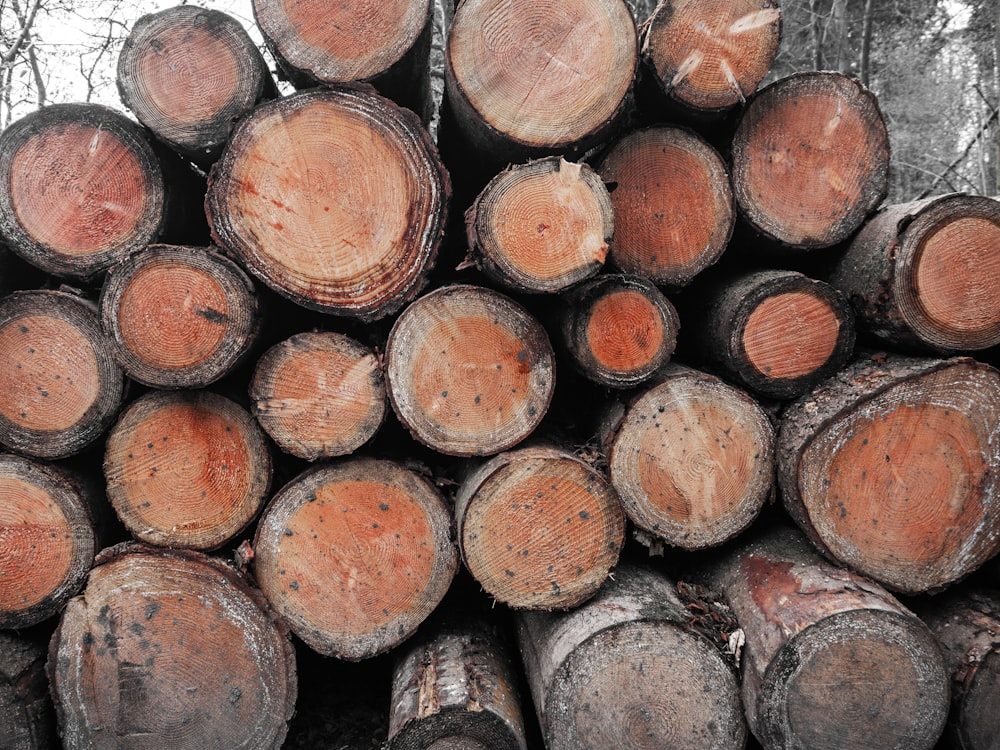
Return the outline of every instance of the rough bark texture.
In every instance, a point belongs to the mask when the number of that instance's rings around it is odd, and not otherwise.
[[[210,179],[206,207],[216,243],[236,256],[249,271],[279,293],[306,308],[370,321],[395,313],[422,289],[443,235],[450,192],[449,178],[436,150],[414,114],[361,87],[318,88],[259,106],[238,124]]]
[[[456,572],[459,557],[451,536],[451,517],[438,490],[418,473],[386,460],[354,458],[311,468],[292,480],[272,498],[258,525],[253,545],[255,574],[265,595],[301,639],[320,654],[356,661],[387,651],[405,641],[440,603]]]
[[[6,750],[55,750],[60,747],[55,730],[55,723],[45,670],[46,650],[29,640],[13,633],[0,632],[0,746]]]
[[[275,83],[260,52],[240,22],[223,12],[186,5],[180,5],[142,16],[135,21],[120,51],[117,64],[117,87],[123,104],[166,145],[195,162],[205,164],[216,160],[229,136],[233,121],[264,99],[277,95]]]
[[[866,579],[822,561],[805,539],[790,527],[779,526],[763,535],[749,540],[728,554],[714,571],[713,582],[726,596],[745,636],[742,658],[743,701],[750,729],[768,750],[821,750],[868,747],[890,750],[931,750],[944,728],[948,705],[948,682],[940,649],[929,629],[882,588]]]
[[[653,749],[674,747],[741,750],[747,735],[739,700],[738,681],[732,669],[712,642],[688,629],[689,614],[678,597],[674,582],[652,569],[623,564],[592,600],[571,612],[560,614],[525,612],[517,615],[518,638],[535,706],[548,750],[606,750],[613,747]]]
[[[951,194],[887,207],[867,221],[838,262],[829,281],[850,299],[863,329],[889,346],[945,353],[982,350],[1000,343],[1000,288],[996,279],[1000,276],[1000,201],[978,196]]]
[[[169,747],[195,750],[280,749],[294,707],[297,689],[294,652],[286,630],[277,623],[262,596],[228,565],[194,551],[162,550],[129,544],[102,552],[82,595],[71,600],[51,640],[48,668],[63,743],[66,750]]]
[[[791,405],[783,415],[778,441],[777,468],[782,497],[789,514],[824,554],[900,593],[937,592],[969,574],[1000,550],[1000,510],[997,493],[1000,452],[1000,372],[966,357],[944,360],[875,355],[862,357]]]

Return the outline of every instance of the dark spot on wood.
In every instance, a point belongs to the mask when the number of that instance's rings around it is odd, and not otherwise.
[[[145,616],[148,621],[160,611],[161,605],[156,602],[152,602],[146,606],[145,611]]]

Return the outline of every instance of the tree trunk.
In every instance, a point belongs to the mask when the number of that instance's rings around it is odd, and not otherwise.
[[[163,245],[152,245],[114,266],[106,274],[99,303],[102,326],[117,360],[130,378],[146,385],[164,389],[205,387],[228,374],[245,359],[256,339],[260,326],[258,302],[252,282],[237,264],[209,248]]]
[[[647,277],[658,284],[674,288],[684,287],[697,274],[717,261],[726,247],[734,229],[735,211],[727,170],[720,155],[701,137],[688,130],[671,127],[654,127],[633,132],[617,141],[603,157],[598,170],[605,182],[613,186],[611,197],[614,208],[615,235],[611,244],[610,262],[623,272]]]
[[[662,378],[633,397],[622,409],[610,408],[601,428],[601,442],[607,456],[611,481],[619,494],[626,514],[641,531],[647,544],[659,540],[690,551],[719,545],[743,531],[756,517],[772,490],[774,431],[763,408],[745,392],[713,376],[670,364]]]
[[[765,238],[798,250],[826,248],[848,239],[883,201],[888,191],[889,141],[887,129],[874,95],[855,80],[836,72],[797,73],[765,87],[748,103],[732,142],[733,186],[740,213],[752,229]]]
[[[382,368],[374,352],[353,338],[335,332],[307,332],[295,335],[272,346],[258,361],[248,388],[254,415],[264,429],[283,451],[309,461],[349,454],[366,444],[382,426],[387,409],[387,396]]]
[[[803,537],[790,528],[777,527],[762,536],[749,540],[726,556],[712,573],[713,584],[724,592],[745,636],[742,671],[743,702],[751,731],[767,750],[858,748],[884,748],[888,750],[931,750],[943,730],[948,704],[948,683],[939,646],[926,626],[882,588],[861,577],[821,561]]]
[[[401,314],[391,330],[386,344],[385,363],[390,402],[399,420],[419,442],[445,455],[476,456],[495,454],[519,443],[537,427],[548,409],[555,385],[554,354],[544,327],[523,308],[509,298],[484,287],[458,284],[440,288],[421,297]]]
[[[114,419],[122,403],[125,379],[101,330],[94,305],[73,293],[62,291],[18,291],[0,301],[0,443],[17,452],[44,459],[64,458],[79,452],[98,438]]]
[[[150,544],[204,550],[216,549],[234,538],[250,524],[266,501],[271,479],[271,461],[265,436],[251,416],[235,402],[209,391],[149,391],[125,409],[108,435],[103,467],[109,500],[133,537]]]
[[[855,337],[854,314],[846,298],[830,285],[793,271],[761,269],[726,277],[717,283],[699,303],[702,315],[693,327],[709,357],[744,386],[763,396],[784,399],[797,397],[842,368],[853,352]]]
[[[654,74],[657,84],[671,100],[702,115],[718,115],[745,101],[757,88],[769,71],[778,52],[781,26],[780,11],[776,0],[717,0],[707,3],[693,3],[680,0],[666,0],[658,6],[642,32],[641,50],[643,63]]]
[[[358,661],[386,651],[404,642],[439,604],[454,577],[459,559],[451,535],[451,517],[438,490],[422,476],[387,460],[354,458],[311,468],[292,480],[272,498],[258,524],[254,541],[254,572],[263,592],[293,630],[309,647],[323,655]]]
[[[278,96],[276,85],[260,52],[240,22],[223,12],[186,5],[180,5],[142,16],[136,20],[122,46],[117,63],[117,86],[123,104],[166,145],[196,163],[209,164],[217,159],[229,136],[233,121],[251,109],[263,99]]]
[[[7,750],[55,750],[60,747],[55,730],[55,722],[45,669],[46,650],[25,638],[12,633],[0,632],[0,746]]]
[[[886,207],[868,221],[839,260],[829,281],[851,299],[862,328],[890,346],[926,351],[955,352],[982,350],[1000,343],[1000,211],[1000,202],[986,197],[952,194]]]
[[[123,114],[102,105],[77,103],[50,105],[16,121],[0,135],[0,239],[31,264],[55,276],[90,279],[121,258],[159,239],[167,220],[167,190],[160,162],[144,130]]]
[[[527,293],[554,293],[562,291],[599,272],[605,261],[614,228],[613,207],[607,189],[599,176],[587,164],[567,162],[559,157],[549,157],[510,167],[495,177],[479,195],[465,215],[471,262],[488,277],[507,288]]]
[[[210,179],[206,208],[216,243],[235,256],[250,272],[284,296],[307,308],[371,321],[395,313],[423,288],[443,234],[450,191],[448,176],[428,136],[413,114],[368,91],[349,87],[312,90],[259,106],[238,124]]]
[[[454,501],[459,544],[466,567],[487,592],[497,600],[517,609],[566,609],[580,604],[596,592],[617,562],[624,540],[625,521],[618,495],[597,470],[565,450],[534,445],[498,455],[478,467],[461,482]]]
[[[532,695],[548,750],[604,750],[615,747],[654,749],[672,747],[741,750],[747,736],[734,671],[711,641],[687,628],[690,616],[678,597],[674,582],[652,569],[623,564],[592,600],[565,614],[524,612],[517,615],[518,638]]]
[[[560,328],[563,344],[578,369],[591,380],[603,386],[619,389],[635,387],[650,379],[665,366],[673,354],[680,326],[677,311],[667,297],[646,277],[621,274],[602,274],[576,286],[564,295]]]
[[[99,750],[125,747],[146,750],[166,747],[191,750],[274,749],[281,747],[296,699],[295,657],[286,629],[277,624],[261,596],[224,563],[191,551],[153,549],[135,545],[105,551],[90,575],[84,594],[70,601],[50,645],[49,673],[62,739],[66,750]]]
[[[789,407],[784,414],[778,436],[777,468],[782,497],[789,514],[823,553],[896,591],[909,594],[941,590],[967,575],[1000,550],[1000,500],[996,497],[1000,471],[1000,447],[995,438],[1000,418],[1000,372],[968,358],[938,360],[876,355],[860,358]]]

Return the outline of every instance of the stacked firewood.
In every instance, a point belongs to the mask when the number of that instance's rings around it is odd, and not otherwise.
[[[0,133],[0,237],[5,245],[0,306],[0,700],[0,748],[219,748],[348,747],[331,716],[351,717],[352,696],[376,712],[356,747],[421,748],[807,748],[996,748],[1000,692],[1000,394],[1000,201],[959,193],[885,206],[891,142],[874,94],[845,74],[807,71],[762,86],[777,53],[781,19],[777,1],[476,0],[335,4],[254,0],[254,19],[291,93],[284,94],[243,25],[222,13],[185,4],[137,19],[117,62],[122,111],[89,103],[49,105]],[[340,668],[343,698],[324,710],[317,674]]]

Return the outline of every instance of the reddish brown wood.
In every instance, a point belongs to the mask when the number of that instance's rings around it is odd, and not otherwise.
[[[55,750],[60,746],[56,733],[55,720],[45,670],[46,653],[44,648],[28,639],[13,633],[0,632],[0,746],[8,750]]]
[[[126,747],[137,748],[169,747],[181,750],[280,749],[294,708],[297,691],[295,655],[286,630],[275,621],[262,596],[228,565],[197,552],[148,548],[136,545],[102,552],[82,594],[69,602],[50,645],[49,674],[65,750]]]

